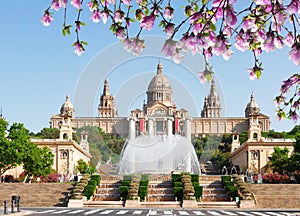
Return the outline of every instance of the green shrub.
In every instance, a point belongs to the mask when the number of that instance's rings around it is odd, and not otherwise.
[[[131,177],[132,179],[131,175],[124,175],[123,177],[123,181],[131,181]]]
[[[148,188],[149,180],[142,180],[144,181],[140,181],[140,186],[147,186]]]
[[[99,175],[94,174],[94,175],[91,176],[91,180],[95,180],[97,183],[97,185],[100,185],[101,176]]]
[[[182,201],[183,199],[183,187],[174,187],[174,195],[177,199],[177,201]]]
[[[92,185],[97,186],[97,181],[95,180],[90,180],[88,183],[88,185]]]
[[[122,201],[125,201],[127,199],[129,191],[129,187],[127,186],[120,186],[119,189],[120,196],[122,199]]]
[[[141,175],[141,181],[149,181],[149,175],[145,174]]]
[[[141,201],[144,201],[146,196],[147,196],[148,192],[148,186],[141,186],[139,187],[138,196],[139,196]]]
[[[236,186],[228,186],[226,189],[227,192],[229,196],[233,199],[236,199],[234,198],[238,197],[238,187]]]
[[[96,187],[95,185],[86,185],[84,189],[84,196],[86,196],[88,200],[89,199],[90,199],[91,196],[93,196],[95,191]]]
[[[223,186],[224,186],[223,182],[229,182],[227,181],[231,182],[231,178],[232,180],[231,176],[221,176],[221,178]]]
[[[234,182],[230,181],[226,181],[226,183],[225,181],[223,186],[226,188],[228,186],[234,186]]]
[[[173,183],[176,182],[181,182],[181,175],[179,174],[172,174],[172,179]]]
[[[197,201],[200,201],[200,197],[202,196],[203,190],[203,186],[200,186],[198,183],[198,186],[194,186],[195,193],[195,197]]]
[[[182,182],[174,182],[173,185],[174,183],[174,187],[183,187],[183,186]]]
[[[193,182],[197,182],[199,185],[199,175],[197,174],[193,174],[189,175],[191,176],[191,181]]]
[[[128,186],[129,188],[130,184],[130,181],[122,181],[122,186]]]

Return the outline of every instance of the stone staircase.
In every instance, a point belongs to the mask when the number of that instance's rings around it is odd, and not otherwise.
[[[106,181],[101,180],[100,184],[101,185],[97,187],[93,198],[93,201],[118,201],[120,200],[119,187],[120,187],[122,182],[120,180]]]
[[[152,202],[171,201],[175,201],[174,193],[173,184],[171,180],[166,180],[168,181],[160,181],[162,182],[154,181],[150,181],[149,183],[147,200],[148,202]]]
[[[201,175],[203,176],[199,176],[199,181],[201,186],[203,186],[203,192],[201,200],[203,202],[214,202],[229,201],[229,198],[225,190],[222,185],[221,180],[221,176],[219,175],[211,175],[209,176],[205,175]]]
[[[283,208],[281,209],[288,208],[300,208],[300,189],[299,184],[246,184],[249,188],[254,194],[256,201],[256,208]]]
[[[59,207],[66,206],[66,202],[67,194],[71,191],[72,187],[73,187],[71,183],[12,183],[4,183],[0,185],[0,203],[4,204],[3,203],[4,199],[8,201],[10,206],[11,197],[14,195],[20,196],[20,207],[51,207],[55,206]]]

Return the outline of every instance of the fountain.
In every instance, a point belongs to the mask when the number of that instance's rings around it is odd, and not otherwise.
[[[169,135],[145,135],[136,137],[128,140],[125,144],[122,151],[119,166],[119,174],[148,173],[155,174],[170,173],[174,171],[195,173],[196,174],[200,174],[200,169],[198,160],[193,146],[189,140],[185,137],[175,134],[176,135],[171,134]]]

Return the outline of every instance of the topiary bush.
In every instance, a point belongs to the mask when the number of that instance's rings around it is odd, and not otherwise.
[[[130,184],[130,181],[122,181],[122,186],[128,186],[129,188]]]
[[[202,195],[203,191],[203,186],[198,185],[200,184],[196,185],[194,184],[195,197],[198,202],[201,201],[200,199]]]
[[[174,196],[176,197],[177,201],[182,201],[183,199],[183,187],[174,187]]]
[[[93,186],[97,187],[97,181],[95,180],[90,180],[88,183],[88,185],[95,185]]]
[[[94,185],[86,185],[84,189],[84,196],[86,196],[88,200],[89,199],[90,199],[91,196],[93,196],[96,189],[96,186]]]
[[[199,184],[199,175],[197,174],[190,174],[191,178],[191,181],[194,183],[195,182]]]
[[[144,201],[146,196],[148,195],[148,185],[146,186],[141,186],[139,187],[138,196],[139,196],[141,201]]]
[[[123,181],[131,181],[131,175],[124,175],[123,177]]]
[[[100,185],[101,177],[100,175],[94,174],[91,176],[91,180],[95,180],[97,184],[97,186]]]
[[[181,182],[181,175],[179,174],[172,174],[172,180],[173,184],[175,182]]]
[[[174,183],[174,187],[183,187],[183,186],[182,182],[174,182],[173,185]]]
[[[126,201],[126,200],[128,197],[129,191],[129,187],[127,186],[120,186],[119,189],[120,196],[122,199],[122,201]]]

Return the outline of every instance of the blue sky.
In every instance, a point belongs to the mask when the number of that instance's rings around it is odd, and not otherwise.
[[[141,57],[136,58],[126,52],[103,23],[94,24],[90,20],[86,20],[87,26],[83,27],[81,38],[88,42],[87,50],[80,58],[75,54],[71,45],[75,40],[75,36],[63,37],[61,33],[62,14],[57,12],[54,16],[55,20],[49,27],[45,27],[39,22],[44,10],[51,1],[18,0],[12,1],[4,0],[0,2],[0,45],[1,49],[0,68],[1,79],[0,92],[0,106],[3,110],[4,117],[10,122],[23,122],[29,130],[36,132],[49,125],[50,116],[58,113],[67,93],[70,93],[72,101],[74,101],[77,116],[97,116],[96,110],[103,84],[103,77],[108,77],[112,94],[116,96],[116,104],[121,116],[127,116],[131,108],[141,108],[149,81],[154,74],[159,58],[163,64],[165,73],[169,78],[174,90],[174,100],[180,108],[190,109],[191,116],[199,115],[203,104],[204,97],[208,90],[208,85],[201,85],[196,74],[203,69],[203,63],[200,56],[186,56],[185,65],[176,65],[160,56],[158,51],[149,51],[154,37],[150,36],[160,31],[144,32],[143,36],[151,37]],[[263,113],[271,117],[271,128],[280,131],[289,131],[295,124],[289,120],[283,120],[279,122],[276,118],[276,111],[273,101],[274,97],[279,94],[279,89],[282,81],[300,69],[288,60],[288,48],[269,53],[264,53],[261,57],[265,69],[259,81],[250,81],[246,69],[253,66],[253,59],[251,53],[242,53],[233,48],[235,53],[229,61],[225,61],[222,57],[214,57],[211,62],[216,73],[218,89],[222,97],[223,112],[225,116],[236,117],[244,116],[244,112],[252,91]],[[110,59],[101,57],[107,50],[115,56],[125,55],[124,61],[113,64],[107,75],[104,71],[104,67]],[[89,69],[94,70],[94,76],[89,77],[94,83],[94,87],[88,83],[84,83],[84,89],[90,94],[74,98],[79,95],[78,90]],[[189,71],[191,63],[193,68],[199,64],[199,71]],[[133,97],[131,100],[124,99],[124,92]],[[83,98],[90,98],[91,104],[86,104]],[[189,96],[187,100],[181,93],[186,92]],[[86,17],[90,13],[86,9],[83,13]],[[156,45],[162,48],[162,43]],[[95,63],[96,67],[90,66]]]

